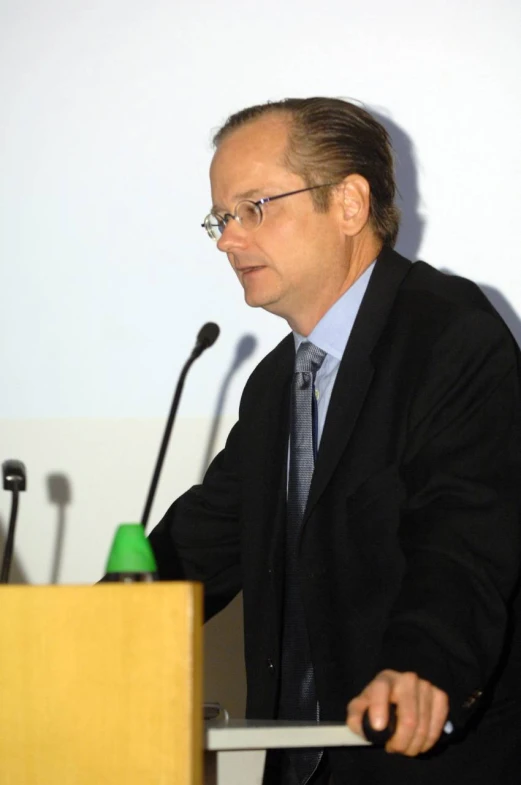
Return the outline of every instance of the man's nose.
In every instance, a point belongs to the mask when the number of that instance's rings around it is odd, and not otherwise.
[[[217,243],[217,247],[221,252],[230,253],[237,249],[244,249],[248,242],[248,233],[239,223],[236,219],[231,218],[226,225],[223,233]]]

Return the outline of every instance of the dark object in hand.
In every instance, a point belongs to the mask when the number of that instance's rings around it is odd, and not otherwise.
[[[393,703],[389,705],[389,717],[387,726],[381,730],[374,729],[370,722],[368,709],[366,709],[363,715],[362,722],[362,727],[365,738],[374,745],[379,746],[384,746],[387,742],[395,733],[397,721],[397,717],[396,704]]]

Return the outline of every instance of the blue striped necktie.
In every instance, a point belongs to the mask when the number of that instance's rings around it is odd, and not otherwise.
[[[279,710],[278,717],[282,719],[314,722],[319,720],[319,708],[316,694],[314,672],[310,651],[309,638],[300,589],[297,556],[303,519],[314,469],[316,446],[316,405],[314,399],[314,382],[316,374],[325,357],[326,353],[308,341],[301,343],[296,356],[291,397],[290,455],[287,506],[284,607]],[[316,769],[322,756],[322,749],[287,750],[286,757],[286,782],[297,785],[305,785]]]

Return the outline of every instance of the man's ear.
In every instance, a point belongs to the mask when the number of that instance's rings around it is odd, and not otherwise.
[[[345,178],[340,185],[338,190],[339,206],[342,212],[342,229],[347,236],[353,237],[360,233],[368,223],[370,219],[370,187],[368,182],[363,176],[356,174],[352,174]]]

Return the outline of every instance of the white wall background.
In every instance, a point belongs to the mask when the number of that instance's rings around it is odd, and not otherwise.
[[[284,323],[265,313],[246,309],[236,279],[199,226],[210,202],[207,171],[211,155],[210,134],[232,111],[265,99],[323,94],[358,99],[383,118],[395,142],[404,221],[398,250],[481,282],[520,339],[521,285],[519,238],[521,171],[521,3],[517,0],[404,0],[345,3],[338,0],[245,1],[167,0],[0,0],[0,460],[16,456],[27,464],[29,488],[21,503],[15,570],[16,578],[33,582],[92,582],[99,578],[116,523],[139,518],[175,379],[202,323],[215,319],[223,331],[217,345],[198,362],[189,378],[153,515],[155,521],[177,494],[199,478],[209,449],[215,451],[235,418],[241,388],[254,365],[287,331]],[[225,622],[216,620],[210,630],[208,689],[238,712],[243,698],[234,676],[226,685],[226,661],[240,650],[236,621],[241,607],[237,602]],[[0,542],[9,515],[9,496],[0,495]],[[221,402],[221,420],[215,433],[214,413]]]

